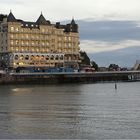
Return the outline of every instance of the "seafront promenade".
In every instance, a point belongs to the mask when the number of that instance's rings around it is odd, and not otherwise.
[[[50,73],[1,73],[0,76],[0,84],[30,84],[39,83],[43,84],[48,83],[86,83],[103,82],[107,82],[124,81],[139,81],[140,79],[140,71],[109,71],[107,72],[72,72]]]

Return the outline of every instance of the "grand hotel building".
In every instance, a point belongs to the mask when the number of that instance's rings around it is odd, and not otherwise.
[[[9,16],[0,14],[0,61],[5,62],[7,67],[10,68],[15,69],[19,67],[35,67],[39,68],[56,67],[65,67],[78,68],[79,66],[80,61],[79,46],[79,37],[78,26],[75,22],[73,18],[70,24],[62,25],[58,21],[56,24],[52,24],[49,20],[46,20],[42,13],[39,17],[36,22],[28,22],[18,19],[16,19],[14,15],[10,12]]]

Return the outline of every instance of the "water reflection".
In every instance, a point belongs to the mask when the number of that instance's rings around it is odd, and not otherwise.
[[[53,137],[52,133],[56,133],[56,137],[60,137],[63,133],[67,133],[64,131],[67,129],[69,130],[69,134],[70,136],[72,130],[74,134],[77,131],[76,124],[79,123],[79,117],[81,113],[81,109],[78,105],[78,96],[79,98],[81,91],[77,88],[79,87],[74,85],[71,89],[71,86],[66,86],[60,85],[62,86],[37,86],[39,87],[29,86],[22,86],[16,87],[16,88],[11,86],[7,88],[7,94],[5,94],[5,98],[8,98],[6,102],[5,100],[5,105],[7,101],[7,103],[6,107],[2,107],[7,110],[6,113],[7,119],[6,123],[10,126],[7,130],[7,135],[9,135],[10,137],[7,136],[7,138],[11,138],[11,136],[19,136],[23,138],[30,136],[31,138],[35,136],[39,138],[41,135],[41,137],[45,137],[48,135]]]

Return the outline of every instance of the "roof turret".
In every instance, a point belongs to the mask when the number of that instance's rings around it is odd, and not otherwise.
[[[16,18],[15,17],[11,11],[10,12],[7,18],[7,22],[17,22]]]
[[[71,24],[74,24],[72,25],[76,24],[74,18],[72,18]]]
[[[45,19],[45,18],[42,13],[41,11],[41,14],[36,22],[38,25],[46,25],[50,24],[50,21]]]

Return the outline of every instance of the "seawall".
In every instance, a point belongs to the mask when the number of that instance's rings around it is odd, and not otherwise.
[[[140,80],[140,71],[123,71],[119,72],[103,72],[85,73],[12,73],[0,74],[0,84],[50,84],[55,83],[53,84],[66,83],[87,83],[104,82],[122,81],[136,81]]]

